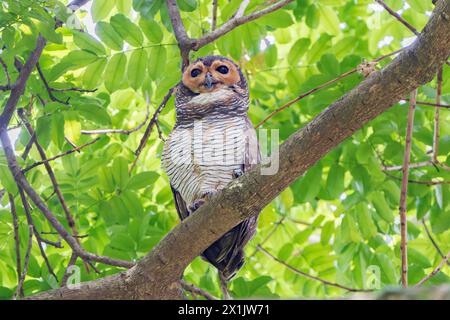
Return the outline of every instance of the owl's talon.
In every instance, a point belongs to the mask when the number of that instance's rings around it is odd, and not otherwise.
[[[197,201],[196,199],[190,207],[189,205],[189,209],[191,213],[192,213],[201,207],[205,202],[205,200],[203,199],[197,199]]]
[[[235,179],[238,178],[244,174],[242,170],[243,169],[235,169],[233,172],[233,176]]]
[[[205,192],[202,197],[202,198],[207,199],[209,199],[214,196],[217,192],[218,191],[207,191],[209,192]]]

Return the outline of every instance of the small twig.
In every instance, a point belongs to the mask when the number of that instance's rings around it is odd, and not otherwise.
[[[158,117],[160,113],[167,103],[175,89],[175,87],[172,87],[168,92],[163,99],[161,103],[155,111],[152,117],[140,142],[138,147],[135,152],[136,157],[131,166],[129,170],[129,172],[131,172],[135,166],[138,160],[143,149],[144,149],[149,138],[153,128],[158,120]]]
[[[232,298],[228,288],[228,281],[219,270],[218,272],[220,289],[222,293],[223,297],[223,300],[232,300]]]
[[[0,57],[0,63],[4,71],[6,77],[7,83],[5,86],[0,86],[0,91],[4,91],[11,90],[11,79],[8,70],[7,66],[4,60]]]
[[[39,161],[23,169],[22,172],[25,173],[30,170],[38,166],[49,162],[68,155],[78,151],[97,142],[101,138],[96,138],[96,139],[72,149],[69,150],[53,157],[49,158],[45,160]]]
[[[13,298],[15,300],[19,297],[23,297],[22,293],[23,289],[23,285],[28,271],[29,262],[31,254],[32,245],[33,231],[33,226],[29,225],[29,232],[28,247],[25,256],[24,261],[24,265],[23,270],[20,277],[18,286],[14,295]]]
[[[426,181],[418,180],[408,179],[408,183],[418,184],[425,185],[429,185],[429,186],[433,185],[450,184],[450,181]],[[402,181],[402,178],[396,176],[388,173],[389,172],[384,172],[385,175],[391,178],[395,179],[399,181]]]
[[[261,10],[257,11],[245,16],[235,16],[217,29],[199,39],[192,39],[191,41],[192,49],[196,51],[202,47],[214,41],[241,25],[257,19],[263,16],[273,12],[285,6],[294,0],[280,0]]]
[[[25,147],[25,149],[21,157],[22,157],[23,160],[26,160],[36,139],[36,134],[32,134],[34,135],[31,135],[30,139]]]
[[[399,21],[417,36],[421,35],[420,34],[415,28],[404,19],[397,13],[390,8],[383,0],[374,0],[383,7],[384,7],[385,10]]]
[[[434,122],[433,146],[432,149],[433,150],[432,157],[432,161],[436,163],[437,162],[438,162],[437,156],[438,158],[439,149],[440,127],[440,109],[437,107],[436,109],[435,107]],[[443,70],[442,66],[438,68],[437,77],[436,100],[436,105],[440,105],[441,101],[442,87],[442,78]]]
[[[89,130],[81,130],[81,134],[89,135],[102,134],[119,134],[130,135],[130,134],[139,130],[146,124],[149,118],[150,113],[149,108],[149,104],[148,95],[147,98],[147,107],[146,116],[143,122],[141,123],[137,126],[131,129],[109,129]]]
[[[64,88],[57,88],[49,87],[50,91],[57,92],[63,92],[72,91],[84,93],[93,93],[97,91],[99,89],[84,89],[76,87]]]
[[[450,105],[446,105],[433,103],[420,101],[417,101],[416,104],[417,105],[431,106],[439,108],[450,109]],[[409,101],[409,99],[408,99],[404,99],[402,100]]]
[[[206,291],[199,288],[194,285],[187,282],[183,280],[181,280],[180,283],[183,289],[189,292],[194,295],[198,295],[202,296],[207,300],[218,300],[218,299]]]
[[[8,193],[12,218],[13,225],[14,231],[15,251],[16,257],[16,269],[18,278],[18,282],[20,283],[21,275],[21,265],[20,244],[19,223],[13,196],[12,194]],[[23,295],[23,289],[20,293],[22,297]]]
[[[439,247],[437,243],[432,236],[432,235],[428,228],[426,224],[426,222],[424,218],[421,219],[421,220],[427,235],[429,239],[435,248],[438,253],[441,257],[441,258],[445,258],[445,256]],[[447,264],[450,265],[450,262],[448,261],[447,260]]]
[[[279,221],[275,222],[275,226],[272,229],[267,235],[257,246],[259,245],[261,246],[265,244],[273,235],[279,227],[283,223],[286,218],[286,216],[283,216]],[[250,258],[254,256],[258,251],[258,250],[256,247],[255,249],[251,255],[248,257]]]
[[[45,77],[40,66],[39,61],[36,65],[36,68],[43,83],[51,100],[55,102],[59,102],[59,103],[67,105],[68,103],[68,101],[63,101],[54,96],[52,92],[53,91]]]
[[[217,23],[217,18],[218,4],[218,0],[213,0],[212,6],[213,6],[212,12],[212,16],[211,31],[214,31],[216,29]]]
[[[450,258],[450,251],[443,259],[439,265],[428,275],[418,282],[415,286],[420,286],[436,275],[449,260]]]
[[[417,89],[411,92],[410,106],[408,116],[406,134],[405,150],[402,173],[402,183],[399,209],[401,230],[401,242],[400,249],[401,247],[402,267],[402,276],[401,274],[402,285],[405,289],[408,285],[408,276],[407,253],[407,225],[406,206],[408,185],[409,169],[411,151],[412,137],[414,118],[414,113],[416,105],[415,102],[416,101]]]
[[[43,247],[42,242],[51,245],[55,246],[57,248],[62,248],[61,243],[48,241],[42,238],[36,228],[32,218],[31,213],[30,207],[23,190],[20,186],[18,187],[21,200],[23,205],[27,220],[28,225],[33,228],[33,233],[36,239],[41,255],[43,258],[49,272],[57,281],[57,277],[53,270]]]
[[[67,281],[70,276],[70,274],[69,270],[71,266],[75,265],[76,261],[78,258],[78,257],[75,252],[72,252],[70,259],[64,274],[61,281],[60,286],[63,287],[67,286]]]
[[[430,160],[425,161],[415,163],[411,163],[409,166],[410,169],[413,169],[426,167],[431,165],[434,163]],[[396,171],[401,170],[403,169],[403,165],[389,166],[382,165],[382,169],[385,171]]]
[[[292,100],[283,105],[272,112],[263,120],[254,127],[258,128],[268,121],[271,118],[280,112],[306,97],[328,86],[337,82],[346,77],[350,76],[358,71],[358,67],[353,69],[342,74],[336,78],[332,80],[326,82],[312,89]],[[371,63],[376,63],[386,58],[399,53],[407,47],[401,49],[379,57],[371,61]]]
[[[160,125],[159,121],[156,121],[156,126],[160,140],[161,139],[164,143],[166,140],[163,135]]]
[[[280,259],[273,255],[261,246],[259,244],[256,248],[272,259],[281,264],[293,272],[304,277],[321,282],[325,285],[327,285],[339,288],[346,290],[350,292],[371,292],[374,290],[364,289],[358,289],[352,288],[342,285],[311,275],[299,270],[288,264],[284,261]]]

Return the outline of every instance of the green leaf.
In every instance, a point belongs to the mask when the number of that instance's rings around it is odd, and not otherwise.
[[[128,183],[126,187],[126,189],[136,190],[144,188],[155,183],[155,181],[159,178],[159,174],[155,172],[148,171],[146,172],[142,172],[135,175],[130,178]]]
[[[79,121],[75,112],[71,111],[72,112],[66,112],[64,115],[65,120],[64,123],[64,135],[71,141],[75,143],[78,142],[79,139],[81,135],[81,125]]]
[[[50,142],[51,138],[51,133],[52,121],[51,117],[47,116],[44,116],[37,119],[36,130],[36,134],[39,144],[45,149],[47,148]]]
[[[120,35],[116,32],[112,25],[106,22],[98,22],[96,26],[95,31],[98,37],[110,48],[117,51],[121,51],[123,47],[123,40]]]
[[[77,51],[72,51],[66,56],[62,59],[62,63],[67,63],[69,64],[71,68],[78,69],[86,66],[98,60],[99,58],[91,52],[83,50],[75,50]]]
[[[377,235],[377,230],[376,226],[368,209],[367,204],[363,203],[358,203],[355,208],[356,215],[359,228],[364,239],[369,239],[374,236]]]
[[[60,149],[63,147],[65,141],[64,138],[64,116],[60,113],[56,113],[51,116],[52,121],[51,128],[51,138],[53,143]]]
[[[310,39],[306,38],[302,38],[298,40],[297,40],[291,48],[288,55],[288,62],[293,66],[297,65],[301,58],[307,51],[309,47],[311,42]]]
[[[265,52],[265,60],[267,67],[274,67],[276,64],[278,55],[277,48],[275,45],[272,45],[268,46]]]
[[[122,14],[117,14],[110,18],[110,22],[112,26],[119,35],[127,42],[131,45],[135,47],[141,47],[144,41],[142,33],[138,26],[125,16]]]
[[[154,80],[156,80],[163,76],[163,72],[165,67],[164,63],[160,63],[160,61],[165,61],[166,59],[166,49],[161,46],[158,46],[150,48],[150,53],[149,57],[148,70],[149,76]]]
[[[8,165],[4,154],[3,151],[0,155],[1,155],[0,162],[0,181],[2,185],[8,192],[12,194],[16,194],[18,191],[17,186],[13,177],[8,167]]]
[[[340,68],[339,63],[335,56],[332,54],[326,54],[321,57],[321,58],[317,65],[322,74],[330,75],[334,77],[336,77],[340,75]],[[367,154],[366,152],[366,156],[367,158]]]
[[[127,15],[130,13],[132,6],[132,0],[116,0],[116,7],[119,12],[124,14]]]
[[[431,207],[430,218],[430,223],[432,227],[432,231],[437,234],[439,234],[448,231],[450,228],[450,210],[443,210],[436,206]]]
[[[321,25],[326,32],[333,35],[339,35],[341,31],[339,27],[339,20],[337,15],[335,11],[331,8],[330,7],[321,5],[319,8],[320,17]]]
[[[99,169],[98,174],[99,181],[100,185],[101,188],[107,192],[112,193],[115,189],[115,185],[112,169],[107,167],[103,167]]]
[[[294,22],[291,15],[286,11],[284,10],[278,10],[271,13],[262,17],[257,20],[258,23],[263,24],[270,26],[274,28],[285,28],[293,24]]]
[[[128,77],[129,83],[132,88],[136,90],[142,86],[144,80],[145,74],[143,71],[147,69],[147,63],[148,59],[147,52],[143,49],[135,50],[132,54],[129,62],[128,69]]]
[[[118,157],[114,159],[114,160],[112,169],[115,183],[120,189],[120,190],[124,190],[126,185],[127,185],[129,177],[128,172],[128,163],[126,159],[122,157]]]
[[[97,55],[105,55],[106,53],[104,46],[97,40],[93,37],[87,33],[74,30],[73,33],[74,43],[81,49],[83,49],[91,52]]]
[[[151,43],[160,43],[163,39],[163,33],[159,24],[153,20],[141,19],[139,21],[139,27],[140,25],[142,31],[147,38]]]
[[[339,197],[344,191],[344,179],[345,169],[338,165],[334,165],[336,166],[331,167],[329,173],[328,172],[327,182],[326,184],[328,193],[331,198],[339,198]]]
[[[100,83],[101,83],[103,74],[107,64],[107,60],[106,58],[102,58],[89,65],[86,69],[83,75],[83,83],[85,88],[88,89],[92,89],[97,88]]]
[[[112,57],[107,66],[105,74],[105,86],[110,93],[111,93],[121,88],[121,86],[124,82],[124,78],[126,69],[127,59],[126,55],[123,53],[117,53]]]
[[[380,191],[376,191],[371,194],[371,196],[372,202],[377,212],[386,222],[391,223],[394,221],[394,217],[392,211],[389,207],[385,199],[384,192]]]
[[[89,104],[80,104],[76,107],[82,117],[88,120],[101,125],[111,125],[111,119],[109,115],[105,109],[96,104],[91,103]]]
[[[318,27],[320,20],[320,14],[317,8],[314,4],[313,4],[309,6],[306,13],[306,17],[305,21],[307,26],[312,29],[314,29],[317,27]]]
[[[328,244],[331,238],[334,233],[334,222],[332,221],[327,221],[322,228],[321,232],[321,236],[320,241],[323,246],[324,244],[324,246]]]
[[[94,0],[92,5],[91,10],[92,17],[94,22],[97,22],[105,18],[109,15],[115,4],[115,2],[111,0]]]

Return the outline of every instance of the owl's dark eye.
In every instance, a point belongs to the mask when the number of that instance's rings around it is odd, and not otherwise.
[[[219,73],[223,74],[227,74],[229,71],[228,67],[227,67],[223,65],[221,66],[220,66],[216,69]]]
[[[192,75],[190,76],[194,78],[196,77],[202,73],[203,72],[199,69],[193,69],[190,74]]]

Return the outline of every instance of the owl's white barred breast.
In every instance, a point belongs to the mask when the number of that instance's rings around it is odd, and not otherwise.
[[[247,146],[246,140],[248,136],[246,132],[247,126],[245,118],[241,117],[227,118],[220,121],[206,117],[201,120],[196,121],[193,126],[175,128],[168,138],[164,147],[162,159],[163,166],[174,189],[178,190],[188,206],[206,193],[223,189],[233,178],[234,171],[242,168]]]

